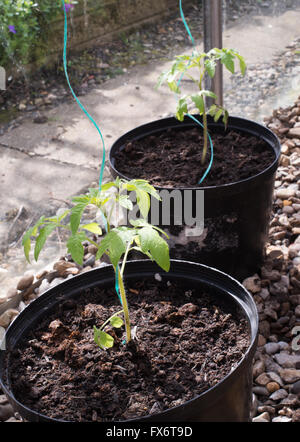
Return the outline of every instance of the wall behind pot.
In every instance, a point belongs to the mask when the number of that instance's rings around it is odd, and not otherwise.
[[[179,0],[78,0],[78,4],[68,13],[68,24],[69,30],[68,39],[68,49],[75,50],[80,50],[98,44],[102,44],[113,39],[116,36],[139,27],[148,22],[158,21],[165,15],[178,11],[179,18]],[[42,54],[36,62],[37,66],[40,62],[48,64],[56,60],[57,56],[61,56],[63,37],[64,20],[62,15],[60,18],[52,22],[47,33],[48,34],[46,55]],[[199,5],[203,0],[185,0],[184,5],[185,9],[193,3]]]

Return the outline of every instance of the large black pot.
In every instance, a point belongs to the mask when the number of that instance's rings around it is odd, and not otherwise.
[[[251,338],[249,346],[243,358],[230,374],[216,385],[183,405],[172,408],[160,413],[142,418],[133,421],[189,422],[196,421],[248,421],[250,417],[250,410],[252,399],[252,362],[257,343],[258,319],[256,307],[252,297],[241,284],[229,276],[215,269],[199,264],[182,261],[172,261],[169,273],[162,272],[158,266],[149,260],[127,262],[125,277],[126,281],[153,277],[156,273],[160,273],[161,277],[170,280],[186,281],[187,285],[196,285],[203,284],[227,302],[242,310],[248,321]],[[57,421],[30,409],[25,406],[16,399],[11,388],[9,365],[9,352],[18,346],[19,342],[56,306],[64,300],[74,298],[88,288],[114,286],[114,273],[111,265],[100,268],[97,268],[69,279],[47,291],[25,308],[8,328],[6,336],[6,351],[0,351],[0,386],[16,411],[28,421]]]
[[[265,243],[268,235],[268,229],[272,205],[273,190],[276,171],[280,155],[281,146],[278,137],[267,128],[255,122],[245,119],[230,116],[228,124],[228,130],[234,130],[263,139],[274,153],[274,160],[263,172],[244,180],[226,185],[192,188],[178,188],[182,193],[182,210],[184,210],[184,195],[188,189],[192,194],[192,211],[196,214],[196,202],[200,195],[199,190],[204,190],[204,236],[187,238],[187,244],[174,240],[170,243],[171,257],[178,259],[185,259],[190,261],[203,263],[215,267],[232,275],[240,280],[256,272],[262,263]],[[111,171],[114,177],[118,176],[128,179],[136,178],[120,173],[115,166],[115,159],[127,142],[146,137],[171,129],[194,128],[197,124],[187,117],[183,123],[174,118],[166,118],[140,126],[126,133],[115,141],[110,151],[109,159]],[[208,118],[208,124],[210,133],[213,139],[214,130],[225,130],[222,122],[214,122],[212,118]],[[172,224],[176,224],[174,215],[171,207],[169,232],[174,235],[173,240],[180,231],[179,225],[173,228]],[[167,190],[162,187],[155,186],[159,192]],[[168,226],[160,221],[160,226],[168,230]]]

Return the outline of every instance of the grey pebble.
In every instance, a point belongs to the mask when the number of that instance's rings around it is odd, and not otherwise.
[[[282,400],[283,399],[288,396],[288,395],[287,391],[283,389],[279,389],[270,395],[270,399],[276,401]]]

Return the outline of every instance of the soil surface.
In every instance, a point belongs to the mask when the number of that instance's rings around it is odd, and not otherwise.
[[[101,421],[120,420],[153,414],[181,404],[201,393],[216,384],[236,366],[249,346],[249,329],[247,320],[236,307],[224,301],[224,297],[203,287],[194,288],[185,283],[151,279],[128,285],[127,289],[132,325],[136,327],[136,339],[124,346],[124,330],[107,327],[106,331],[115,338],[115,346],[108,350],[100,350],[93,341],[93,325],[99,327],[114,313],[120,310],[117,297],[113,289],[94,289],[81,294],[76,301],[67,300],[41,322],[22,345],[10,355],[13,391],[17,399],[34,410],[55,418],[73,421]]]
[[[198,183],[208,167],[210,159],[210,152],[208,151],[204,164],[202,164],[203,136],[201,129],[196,128],[187,130],[169,129],[157,134],[128,142],[115,159],[115,168],[125,176],[149,180],[154,185],[164,187],[199,187]],[[265,141],[254,136],[231,130],[226,131],[222,130],[211,134],[214,153],[213,164],[210,172],[203,182],[205,186],[213,186],[233,183],[254,176],[267,168],[275,159],[274,153]]]

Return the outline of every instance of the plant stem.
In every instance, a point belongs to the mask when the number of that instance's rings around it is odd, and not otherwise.
[[[207,130],[208,132],[207,125],[207,118],[205,104],[205,99],[204,101],[204,107],[203,118],[203,122],[204,130],[203,128],[204,140],[203,150],[202,154],[201,163],[204,164],[207,152],[208,136]]]
[[[120,314],[124,312],[124,310],[121,310],[115,313],[109,318],[104,322],[100,328],[100,330],[104,330],[105,326],[109,323],[112,318],[119,315]]]
[[[130,250],[131,243],[128,243],[127,246],[124,256],[122,264],[120,274],[121,272],[121,276],[123,279],[123,277],[125,266],[127,259],[128,254]]]
[[[126,335],[126,340],[128,344],[131,339],[131,330],[129,313],[127,300],[124,285],[123,278],[118,265],[117,265],[116,272],[118,272],[118,277],[120,293],[121,298],[122,302],[122,306],[124,311],[124,316]]]
[[[207,131],[208,133],[207,122],[206,107],[206,103],[205,96],[203,96],[203,127],[204,141],[203,150],[202,154],[201,163],[204,164],[207,152],[207,146],[208,136]],[[204,69],[203,72],[200,76],[199,85],[200,92],[202,89],[202,83],[205,71]],[[199,64],[200,69],[201,69],[201,65]]]

